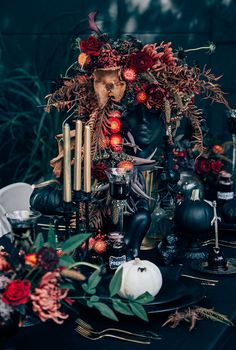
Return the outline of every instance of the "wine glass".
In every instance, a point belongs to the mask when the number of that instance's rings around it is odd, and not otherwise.
[[[12,230],[12,241],[15,247],[22,248],[26,249],[27,250],[31,247],[36,237],[35,230],[35,225],[37,220],[41,215],[41,213],[36,211],[20,210],[14,210],[16,211],[8,212],[6,213],[6,217],[8,220],[11,226]]]
[[[109,188],[110,194],[113,200],[113,204],[115,209],[117,209],[117,217],[115,221],[116,224],[117,222],[118,227],[118,231],[122,233],[123,231],[123,221],[124,209],[126,205],[126,201],[129,196],[131,188],[131,182],[133,178],[134,172],[132,168],[132,170],[128,170],[121,168],[109,168],[106,172],[107,175],[109,180]]]

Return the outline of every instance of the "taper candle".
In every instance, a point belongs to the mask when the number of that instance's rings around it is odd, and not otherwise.
[[[91,140],[90,127],[86,125],[84,129],[84,191],[87,193],[91,192]]]
[[[70,128],[68,124],[66,123],[63,127],[63,131],[64,151],[64,160],[63,173],[64,187],[63,196],[64,202],[70,203],[71,201],[71,155],[70,136]]]
[[[81,189],[81,167],[82,147],[82,124],[81,120],[77,120],[76,122],[75,139],[75,149],[74,168],[74,180],[73,189],[76,191],[80,191]]]

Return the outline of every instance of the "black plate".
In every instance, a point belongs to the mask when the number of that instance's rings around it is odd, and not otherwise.
[[[180,282],[182,282],[184,287],[182,294],[180,298],[174,301],[160,305],[154,305],[148,304],[144,305],[145,309],[148,314],[161,313],[173,311],[179,308],[184,308],[186,307],[197,303],[205,297],[205,290],[203,286],[197,282],[192,280],[184,280]]]
[[[191,267],[195,270],[206,273],[210,274],[223,275],[235,274],[236,272],[236,259],[234,258],[228,258],[227,261],[227,266],[228,266],[227,270],[213,270],[209,268],[208,269],[208,265],[207,261],[202,262],[197,264],[191,264],[193,265]]]
[[[192,280],[176,280],[165,278],[163,278],[163,285],[161,290],[152,302],[144,305],[144,307],[147,313],[160,313],[175,310],[178,308],[183,308],[196,303],[202,299],[205,295],[205,291],[204,287],[197,282]],[[103,297],[108,295],[108,287],[110,279],[109,277],[103,279],[103,281],[97,289],[97,295]],[[79,300],[77,301],[84,304],[84,300]],[[122,300],[125,301],[125,299]]]

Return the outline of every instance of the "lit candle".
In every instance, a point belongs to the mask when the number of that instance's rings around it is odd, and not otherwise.
[[[80,191],[81,189],[81,166],[82,146],[82,124],[81,120],[77,120],[76,122],[75,141],[75,149],[74,168],[74,190],[76,191]]]
[[[64,165],[63,169],[64,185],[64,189],[63,196],[64,202],[68,202],[67,203],[71,202],[71,155],[70,136],[70,128],[68,124],[63,125],[63,130],[64,150]]]
[[[84,131],[84,191],[87,193],[91,192],[91,139],[90,128],[89,126],[85,126]]]

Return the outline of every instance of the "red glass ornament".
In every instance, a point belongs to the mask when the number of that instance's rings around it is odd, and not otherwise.
[[[110,131],[113,133],[117,133],[119,132],[121,127],[121,123],[119,119],[114,117],[110,118],[109,119],[110,127]]]

